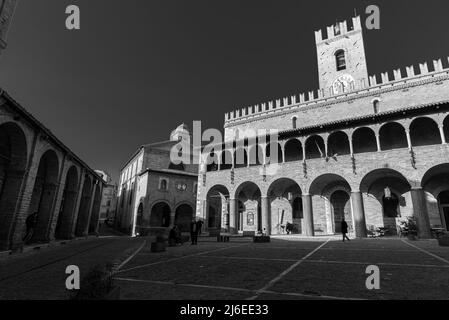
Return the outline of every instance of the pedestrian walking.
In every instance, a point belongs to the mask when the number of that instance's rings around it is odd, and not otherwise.
[[[346,238],[349,242],[350,240],[347,236],[348,230],[348,226],[347,222],[346,222],[344,217],[343,216],[341,223],[341,230],[343,237],[343,241],[344,243]]]

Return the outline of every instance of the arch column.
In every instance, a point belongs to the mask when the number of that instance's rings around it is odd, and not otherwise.
[[[405,130],[407,139],[408,147],[409,150],[412,150],[412,145],[410,133],[410,129],[406,128]]]
[[[265,196],[263,197],[261,197],[261,202],[262,222],[262,232],[264,232],[265,231],[269,236],[271,233],[271,225],[270,221],[269,204],[269,198]]]
[[[229,232],[233,234],[239,233],[236,227],[237,215],[237,203],[236,199],[232,198],[230,198],[229,201],[229,228],[230,228]]]
[[[375,134],[377,147],[377,151],[380,152],[381,152],[380,134],[379,133],[376,129]]]
[[[413,208],[414,217],[416,218],[418,231],[418,236],[422,239],[431,239],[430,224],[427,208],[425,194],[423,188],[412,188],[411,193]]]
[[[442,142],[442,144],[447,144],[446,138],[444,130],[444,126],[442,125],[440,125],[439,128],[440,133]]]
[[[303,213],[305,228],[304,227],[305,235],[307,236],[311,236],[311,237],[315,235],[314,228],[313,214],[312,197],[310,194],[304,194],[302,195],[303,201]]]
[[[353,208],[353,216],[354,222],[355,234],[357,238],[366,238],[367,236],[366,223],[364,206],[362,193],[359,191],[355,191],[351,193],[352,204]]]

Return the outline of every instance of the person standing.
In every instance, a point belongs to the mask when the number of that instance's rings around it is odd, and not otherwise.
[[[203,222],[202,220],[198,220],[197,223],[197,227],[198,235],[201,235],[202,231]]]
[[[343,241],[344,243],[346,238],[349,242],[350,240],[347,235],[348,231],[348,224],[346,222],[344,217],[343,216],[341,223],[341,229],[343,237]]]
[[[198,229],[198,225],[194,218],[190,225],[190,229],[191,241],[192,241],[191,245],[197,245]]]

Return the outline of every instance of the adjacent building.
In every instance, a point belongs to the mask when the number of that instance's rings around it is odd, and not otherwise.
[[[432,228],[449,229],[449,91],[449,61],[438,59],[432,62],[386,72],[378,76],[369,74],[366,61],[362,26],[359,16],[349,21],[342,22],[315,33],[319,82],[319,90],[290,96],[234,111],[226,114],[224,126],[226,141],[209,154],[203,154],[199,180],[197,217],[208,221],[205,225],[209,230],[237,233],[252,233],[263,231],[272,234],[284,234],[287,223],[294,224],[296,233],[309,236],[339,233],[341,220],[344,216],[356,237],[366,237],[370,230],[387,227],[394,234],[401,223],[410,217],[415,219],[422,239],[430,237]]]
[[[101,203],[100,208],[100,224],[107,220],[112,222],[115,218],[117,201],[117,184],[113,183],[110,175],[104,171],[96,170],[96,173],[101,176],[105,184],[103,190]]]
[[[133,236],[147,234],[154,228],[168,228],[177,223],[182,232],[189,232],[189,223],[195,216],[195,212],[198,176],[198,165],[191,163],[177,163],[172,161],[171,154],[173,147],[184,141],[190,146],[191,135],[187,126],[182,124],[170,134],[170,140],[141,146],[132,156],[120,171],[116,223],[119,228]]]

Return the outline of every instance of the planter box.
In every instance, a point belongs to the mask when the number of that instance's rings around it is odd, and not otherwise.
[[[449,247],[449,237],[440,237],[442,238],[438,238],[438,242],[440,246],[447,247]]]
[[[165,242],[155,242],[151,243],[151,252],[165,252],[166,250],[166,246],[167,246]]]
[[[217,242],[229,242],[230,237],[226,235],[221,235],[217,236]]]
[[[269,243],[271,241],[270,236],[256,236],[253,238],[253,242],[256,243]]]

